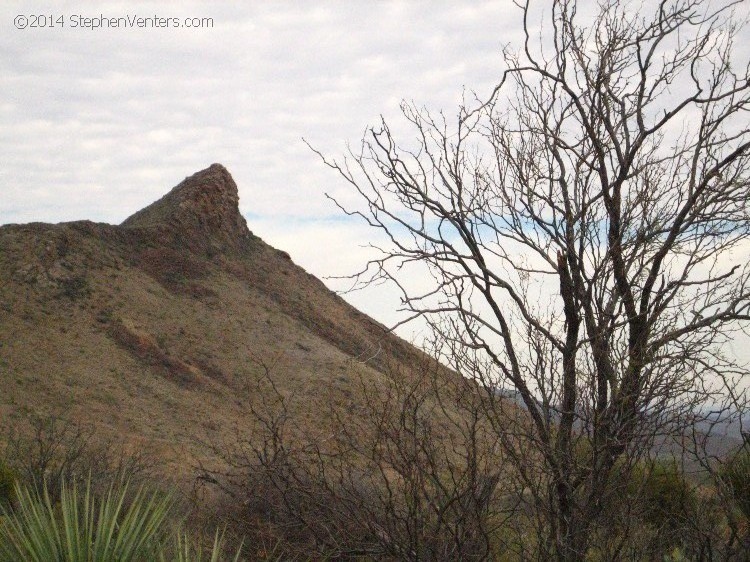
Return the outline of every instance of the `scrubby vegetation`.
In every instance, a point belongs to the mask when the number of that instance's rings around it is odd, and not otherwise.
[[[4,461],[0,460],[0,508],[6,508],[11,505],[15,497],[15,486],[17,478],[15,473],[6,465]]]
[[[110,439],[103,439],[97,434],[93,425],[76,421],[66,412],[43,414],[28,412],[6,422],[0,443],[4,443],[3,462],[9,476],[32,488],[42,497],[46,492],[54,503],[59,499],[62,485],[79,483],[88,479],[96,492],[104,492],[112,482],[125,478],[137,484],[155,480],[157,475],[155,460],[142,449],[127,450],[120,444]]]
[[[210,487],[214,500],[190,504],[160,478],[158,467],[141,456],[129,459],[111,443],[100,444],[94,431],[63,416],[28,415],[5,432],[6,452],[0,464],[0,496],[3,516],[0,525],[0,561],[53,560],[160,560],[164,561],[237,560],[543,560],[546,556],[544,539],[550,518],[534,511],[533,489],[523,487],[517,471],[526,468],[500,456],[484,411],[486,405],[467,383],[438,386],[434,372],[415,379],[394,376],[388,388],[361,379],[361,392],[368,398],[353,420],[332,409],[320,431],[300,427],[289,414],[289,397],[276,390],[270,369],[259,378],[257,399],[248,409],[249,432],[222,450],[229,469],[199,471],[196,482]],[[583,560],[744,560],[750,543],[747,485],[750,471],[746,446],[702,471],[688,471],[676,458],[655,457],[616,467],[618,482],[613,488]],[[227,541],[222,532],[202,533],[205,528],[226,529]],[[519,442],[519,454],[528,454]]]
[[[722,480],[727,488],[729,494],[745,518],[750,522],[750,443],[745,443],[744,447],[732,456],[722,471]]]
[[[489,407],[468,381],[449,385],[430,372],[414,380],[394,372],[391,386],[383,388],[362,379],[360,393],[368,398],[352,417],[331,410],[331,418],[318,430],[300,426],[289,413],[293,397],[280,393],[269,370],[258,383],[255,402],[249,406],[248,425],[252,430],[222,450],[228,470],[204,471],[198,478],[224,491],[224,498],[215,508],[233,521],[237,530],[257,543],[273,544],[287,558],[314,556],[336,559],[439,561],[466,560],[549,560],[549,544],[545,542],[554,518],[536,508],[534,496],[544,490],[546,476],[521,438],[512,447],[526,462],[502,455],[485,408]],[[705,468],[670,454],[644,451],[642,458],[613,467],[612,478],[587,550],[578,559],[589,561],[630,560],[744,560],[750,546],[749,517],[743,510],[743,493],[749,477],[744,450],[718,458]],[[507,417],[527,415],[520,409],[505,403]],[[591,447],[582,440],[581,455],[585,457]],[[524,485],[531,477],[537,480],[537,488]]]
[[[231,553],[223,534],[218,531],[212,536],[204,536],[203,527],[212,526],[208,517],[197,522],[189,520],[195,509],[163,475],[163,468],[145,450],[130,451],[111,440],[102,440],[92,425],[79,423],[65,412],[54,414],[27,413],[6,421],[0,440],[4,446],[0,458],[0,561],[83,561],[92,562],[117,560],[202,561],[240,560],[239,540]]]
[[[322,158],[360,197],[341,197],[340,208],[378,231],[377,252],[352,280],[353,289],[392,280],[401,297],[401,311],[429,327],[430,357],[394,338],[251,234],[239,211],[237,187],[223,166],[215,165],[188,178],[160,200],[115,227],[85,223],[3,229],[0,287],[9,316],[3,337],[23,340],[0,363],[20,363],[7,406],[18,412],[17,397],[34,406],[62,389],[77,400],[130,410],[117,421],[131,441],[151,437],[214,452],[196,472],[206,501],[173,504],[162,466],[95,435],[94,429],[64,416],[29,416],[7,431],[0,482],[5,514],[0,530],[0,550],[9,560],[110,559],[200,559],[203,552],[192,531],[227,526],[228,541],[249,558],[440,561],[482,560],[584,562],[620,560],[750,560],[750,445],[727,439],[720,452],[712,447],[748,419],[750,368],[727,353],[726,345],[750,323],[750,267],[744,258],[750,225],[750,66],[736,49],[745,20],[736,1],[675,0],[633,11],[631,2],[549,2],[519,2],[524,44],[503,50],[504,71],[489,97],[461,105],[455,122],[415,105],[402,105],[414,137],[401,140],[385,121],[368,129],[363,142],[340,159]],[[67,382],[45,385],[38,373],[73,342],[80,362],[66,361]],[[254,348],[266,360],[295,355],[278,374],[264,364],[248,366]],[[96,369],[102,356],[110,359],[111,396]],[[211,558],[221,557],[221,537],[212,533]],[[88,248],[75,263],[67,261],[74,247]],[[352,358],[351,373],[338,371]]]

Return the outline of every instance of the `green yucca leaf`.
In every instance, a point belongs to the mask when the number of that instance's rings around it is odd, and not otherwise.
[[[111,549],[118,527],[118,515],[127,492],[127,484],[124,484],[115,497],[115,491],[111,486],[105,496],[99,503],[96,532],[93,539],[92,546],[92,554],[100,559],[110,554]]]
[[[172,505],[171,497],[152,494],[148,498],[140,488],[129,509],[125,513],[117,533],[114,539],[114,550],[118,560],[130,560],[149,550],[163,541],[163,529]]]

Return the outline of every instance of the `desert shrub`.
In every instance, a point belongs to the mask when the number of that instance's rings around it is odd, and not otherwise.
[[[60,283],[61,286],[60,295],[74,301],[89,296],[91,292],[90,281],[83,275],[80,275],[63,279]]]
[[[745,518],[750,519],[750,447],[746,445],[731,458],[724,466],[721,473],[721,478],[723,482],[728,489],[737,506]]]
[[[628,484],[629,501],[631,502],[631,514],[634,518],[631,522],[639,527],[633,535],[634,547],[643,548],[649,556],[658,559],[677,556],[684,551],[690,551],[692,547],[691,541],[693,528],[698,520],[698,498],[695,488],[687,479],[677,462],[673,460],[659,460],[636,465],[632,471]]]
[[[23,483],[36,488],[41,496],[45,486],[54,504],[58,500],[63,482],[68,485],[90,479],[95,490],[103,492],[114,479],[127,479],[131,481],[143,481],[154,475],[155,461],[142,451],[128,452],[113,441],[99,439],[93,426],[77,422],[65,414],[53,414],[45,415],[29,413],[16,420],[14,424],[4,428],[6,435],[5,463]]]
[[[268,371],[258,384],[265,387],[249,410],[253,434],[239,437],[228,450],[219,451],[230,468],[229,473],[202,473],[201,478],[228,491],[226,515],[242,525],[242,532],[260,541],[264,532],[266,542],[280,544],[285,556],[298,557],[313,554],[339,559],[416,560],[495,560],[503,546],[494,537],[508,514],[496,499],[496,490],[501,479],[498,457],[492,456],[491,437],[479,421],[476,407],[472,418],[464,409],[460,415],[453,413],[470,405],[458,403],[476,396],[468,392],[459,399],[443,388],[442,402],[436,399],[429,371],[423,379],[409,380],[395,375],[391,384],[379,386],[360,380],[361,403],[356,418],[333,410],[326,430],[318,434],[297,426],[289,409],[289,399],[278,391]]]
[[[695,491],[675,461],[661,461],[655,463],[647,470],[641,469],[634,474],[635,484],[642,486],[642,495],[644,503],[644,512],[643,516],[648,523],[658,528],[672,531],[678,527],[688,514],[694,512],[696,505]],[[642,482],[636,482],[642,478]]]
[[[677,560],[685,554],[690,560],[702,547],[702,538],[714,522],[712,514],[703,514],[698,508],[699,501],[696,486],[688,480],[680,465],[673,459],[650,459],[629,465],[623,462],[618,463],[612,468],[610,494],[602,499],[606,506],[592,535],[588,560],[601,561],[617,559],[632,560]]]
[[[15,486],[17,479],[16,473],[1,460],[0,461],[0,508],[8,508],[12,504],[15,497]]]

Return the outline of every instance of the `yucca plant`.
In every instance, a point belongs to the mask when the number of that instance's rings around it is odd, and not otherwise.
[[[69,487],[63,485],[59,505],[54,506],[46,490],[41,494],[19,486],[16,490],[17,506],[14,511],[6,514],[6,521],[0,532],[0,560],[28,561],[35,560],[86,561],[113,560],[141,560],[156,547],[160,538],[159,534],[172,502],[168,496],[146,495],[142,489],[137,492],[128,507],[124,508],[128,485],[110,488],[104,498],[98,501],[92,495],[88,484],[84,493],[80,493],[77,486]]]
[[[59,504],[54,506],[46,489],[41,493],[16,485],[16,509],[4,513],[3,523],[0,527],[0,562],[79,562],[140,561],[157,559],[166,541],[165,523],[173,503],[171,496],[139,489],[127,504],[128,485],[113,485],[101,500],[94,498],[89,483],[82,494],[76,486],[63,486]]]
[[[224,560],[224,534],[217,531],[210,551],[205,551],[200,544],[193,541],[183,529],[171,523],[170,517],[174,502],[171,495],[147,491],[141,487],[131,496],[127,482],[113,484],[102,498],[95,498],[89,481],[82,493],[77,486],[62,486],[59,503],[53,503],[45,487],[42,492],[15,484],[15,509],[0,508],[0,562],[152,562],[219,562]],[[240,561],[241,545],[231,560]]]

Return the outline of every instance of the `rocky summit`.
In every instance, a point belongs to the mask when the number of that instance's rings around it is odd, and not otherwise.
[[[241,247],[251,236],[246,222],[239,211],[238,205],[239,199],[237,187],[229,172],[220,164],[213,165],[185,179],[162,198],[136,213],[124,221],[121,226],[136,229],[154,229],[169,236],[173,242],[178,242],[193,250],[204,250],[210,252],[224,252]]]

